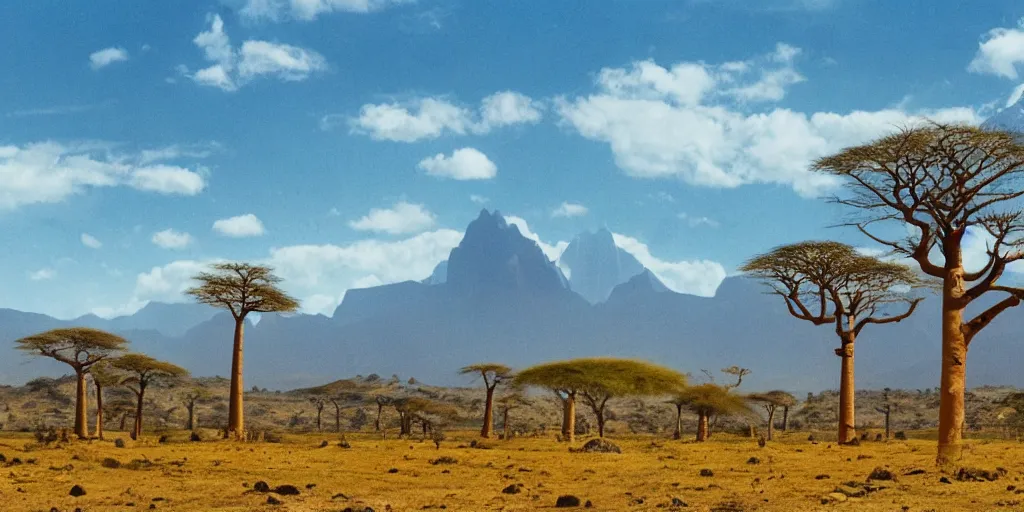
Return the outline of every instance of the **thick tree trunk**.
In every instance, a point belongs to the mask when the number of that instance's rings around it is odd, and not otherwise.
[[[595,411],[595,415],[597,420],[599,436],[602,439],[604,434],[605,421],[604,412],[603,408]]]
[[[565,413],[566,417],[567,439],[570,444],[575,441],[575,425],[576,413],[575,394],[569,394],[566,401]]]
[[[104,439],[103,430],[103,412],[102,391],[102,387],[99,383],[94,381],[96,393],[96,399],[97,403],[96,410],[96,419],[95,436],[102,441]]]
[[[81,439],[86,439],[89,437],[87,421],[87,388],[85,380],[86,373],[76,369],[77,384],[76,391],[76,409],[74,427],[75,434]]]
[[[703,442],[708,439],[708,435],[709,420],[707,415],[699,412],[698,419],[698,425],[696,439],[699,442]]]
[[[509,438],[510,429],[509,424],[509,409],[505,408],[503,412],[503,439],[507,441]]]
[[[186,428],[187,430],[191,431],[195,429],[194,414],[194,409],[195,403],[187,404],[187,412],[188,414]]]
[[[682,405],[676,405],[677,415],[675,425],[675,429],[673,435],[673,439],[681,439],[682,435]]]
[[[136,414],[134,426],[134,432],[136,439],[140,438],[142,431],[143,414],[144,386],[140,387],[140,391],[138,394],[138,401],[136,409]]]
[[[493,395],[496,387],[493,385],[486,389],[486,398],[483,425],[481,431],[481,437],[485,438],[489,438],[491,434],[493,422]]]
[[[229,402],[228,434],[239,440],[244,437],[243,390],[243,362],[244,318],[238,318],[235,325],[233,341],[233,350]]]
[[[768,413],[767,436],[767,440],[770,441],[773,439],[773,423],[774,419],[775,407],[773,406],[768,408]]]
[[[940,386],[940,396],[937,463],[943,466],[961,458],[964,415],[964,397],[966,381],[966,362],[967,350],[965,336],[961,329],[963,321],[963,310],[958,303],[963,293],[962,267],[950,272],[950,277],[945,278],[942,302],[942,362]]]
[[[836,350],[836,354],[841,357],[841,369],[838,442],[844,444],[849,442],[856,438],[855,421],[855,389],[854,366],[854,345],[853,341],[844,340],[842,348]]]
[[[568,439],[571,431],[570,426],[570,421],[569,402],[568,398],[562,398],[563,413],[561,431],[562,437]]]
[[[375,431],[378,432],[381,430],[381,417],[383,409],[383,405],[379,404],[378,405],[378,409],[374,425],[375,425]]]
[[[317,429],[318,432],[322,432],[322,425],[321,421],[322,417],[322,410],[321,408],[317,408],[317,415],[316,419]]]
[[[783,418],[781,426],[781,430],[785,432],[788,428],[788,416],[789,408],[788,406],[784,406],[783,411]]]

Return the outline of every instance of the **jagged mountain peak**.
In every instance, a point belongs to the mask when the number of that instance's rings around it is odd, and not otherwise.
[[[616,245],[611,231],[606,226],[594,231],[581,233],[574,238],[559,259],[559,265],[569,270],[569,281],[573,290],[593,304],[602,302],[608,298],[616,286],[625,282],[646,269],[634,256]]]
[[[999,111],[981,124],[981,128],[1006,130],[1020,133],[1024,133],[1024,97],[1016,103]]]

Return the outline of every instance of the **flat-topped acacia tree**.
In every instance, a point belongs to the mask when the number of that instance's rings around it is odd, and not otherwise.
[[[227,436],[244,437],[243,380],[243,358],[244,324],[246,316],[251,313],[288,312],[296,311],[300,304],[277,287],[281,279],[274,275],[270,267],[234,262],[213,264],[213,272],[203,272],[194,277],[200,285],[189,289],[185,293],[195,298],[197,302],[229,310],[235,320],[229,399],[229,414]]]
[[[115,354],[127,345],[128,341],[118,335],[95,329],[78,327],[54,329],[22,338],[16,341],[16,348],[34,355],[51,358],[71,366],[75,372],[77,381],[74,432],[81,439],[89,437],[87,421],[87,390],[85,377],[94,365]]]
[[[961,457],[967,350],[977,334],[1002,312],[1024,301],[1024,288],[997,284],[1009,263],[1024,260],[1024,215],[1020,200],[1024,195],[1024,146],[1016,134],[961,125],[930,123],[904,128],[898,132],[817,160],[811,169],[845,179],[851,193],[831,200],[853,209],[860,215],[851,223],[870,239],[915,262],[924,274],[941,280],[942,346],[937,463],[943,465]],[[979,268],[965,269],[963,255],[964,243],[967,236],[988,236],[987,257]],[[1004,294],[1000,300],[968,320],[963,319],[967,306],[989,292]],[[889,230],[876,229],[888,224]]]
[[[597,419],[599,436],[603,437],[606,418],[606,406],[609,400],[616,397],[669,395],[686,386],[686,377],[677,371],[647,362],[628,359],[602,358],[584,358],[566,361],[546,363],[528,368],[518,373],[514,379],[515,387],[532,386],[546,388],[553,391],[566,401],[565,410],[568,442],[574,441],[575,419],[575,405],[577,398],[582,399],[591,409]]]
[[[766,282],[776,294],[782,297],[791,316],[819,325],[833,325],[841,346],[834,351],[841,359],[839,432],[838,441],[846,444],[855,438],[855,400],[854,347],[858,336],[867,325],[899,322],[912,314],[921,300],[898,290],[919,285],[917,277],[909,267],[861,254],[848,245],[830,241],[809,241],[778,247],[765,254],[757,256],[742,266],[741,270]]]
[[[121,383],[135,394],[137,399],[133,432],[135,438],[141,437],[143,421],[143,408],[145,391],[149,385],[156,383],[166,384],[188,375],[188,371],[174,364],[158,360],[143,354],[126,354],[110,360],[110,365],[124,374]]]
[[[496,363],[479,363],[472,365],[466,366],[460,369],[459,373],[464,375],[468,374],[481,376],[485,386],[486,392],[485,408],[483,421],[483,425],[481,429],[481,437],[486,438],[490,437],[493,426],[493,414],[494,392],[498,385],[508,380],[512,377],[512,370],[507,366]]]
[[[682,412],[685,408],[698,415],[696,441],[703,442],[710,437],[709,419],[712,415],[719,416],[724,416],[740,414],[752,416],[752,412],[749,407],[744,396],[732,393],[725,387],[709,383],[685,388],[673,394],[672,398],[667,403],[675,405],[677,414],[674,438],[679,440],[682,429]]]
[[[777,408],[780,407],[787,409],[796,404],[796,398],[791,394],[787,392],[779,390],[775,390],[763,393],[754,393],[747,396],[747,399],[761,404],[765,409],[768,415],[767,422],[767,440],[773,440],[774,416]]]
[[[111,367],[109,360],[105,360],[93,365],[90,372],[94,385],[96,397],[96,407],[95,436],[102,441],[104,438],[103,413],[103,389],[120,384],[121,377],[115,369]]]

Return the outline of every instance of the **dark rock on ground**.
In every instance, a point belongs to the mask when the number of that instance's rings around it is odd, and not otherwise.
[[[622,453],[620,447],[604,439],[599,438],[597,439],[593,439],[584,444],[578,451],[586,453]]]
[[[82,486],[76,484],[69,490],[69,495],[73,497],[78,497],[82,496],[86,494],[86,492]]]
[[[714,474],[712,470],[705,468],[700,470],[699,475],[703,477],[710,477],[714,476]]]
[[[273,492],[280,495],[299,495],[300,493],[299,489],[296,486],[288,484],[284,484],[278,486],[273,489]]]
[[[578,497],[570,495],[564,495],[558,497],[556,501],[555,508],[565,508],[578,507],[582,504]]]
[[[508,494],[517,494],[522,492],[523,484],[519,483],[515,483],[517,484],[512,484],[503,489],[501,493]]]
[[[270,492],[271,488],[270,488],[269,484],[264,481],[257,481],[253,486],[253,490],[257,492],[263,493]]]
[[[869,480],[878,480],[893,481],[897,480],[896,475],[892,472],[888,470],[881,467],[875,467],[868,477]]]

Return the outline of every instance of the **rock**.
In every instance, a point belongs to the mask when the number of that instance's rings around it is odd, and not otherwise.
[[[120,467],[121,465],[119,461],[115,459],[111,458],[104,458],[101,462],[101,466],[105,468],[116,469]]]
[[[917,468],[906,471],[903,476],[911,476],[918,475],[926,473],[927,472],[923,469]]]
[[[847,446],[858,446],[861,444],[859,439],[855,437],[846,442],[847,443],[840,443]]]
[[[713,471],[709,469],[705,468],[700,470],[699,475],[703,477],[713,477],[714,475]]]
[[[433,465],[444,465],[457,464],[458,460],[454,458],[447,456],[443,456],[436,459],[429,460],[429,463]]]
[[[762,461],[757,457],[751,457],[747,460],[747,464],[758,464]]]
[[[255,492],[266,493],[272,491],[268,483],[264,481],[258,481],[253,485],[253,489]]]
[[[602,438],[590,440],[579,449],[580,452],[589,453],[622,453],[620,447]]]
[[[729,501],[731,502],[722,502],[710,508],[710,512],[744,512],[744,509],[740,503]]]
[[[190,435],[190,441],[193,442],[201,442],[202,438],[198,432],[193,431]]]
[[[688,507],[688,504],[679,498],[674,496],[671,500],[670,505],[673,507]]]
[[[946,477],[944,476],[939,479],[939,481],[940,483],[949,484],[953,483]]]
[[[267,497],[267,499],[266,503],[269,505],[279,505],[283,504],[283,502],[272,495]]]
[[[158,440],[158,443],[163,444],[168,442],[169,441],[169,437],[166,435],[161,435]]]
[[[119,438],[114,441],[115,447],[120,448],[125,448],[125,444],[123,440]]]
[[[329,442],[327,440],[323,440],[320,445],[320,448],[325,448],[329,446]]]
[[[877,480],[896,481],[897,479],[895,474],[888,470],[881,467],[875,467],[868,477],[868,480]]]
[[[334,494],[331,498],[332,500],[341,499],[348,500],[349,498],[348,496],[343,493],[336,493],[338,494]]]
[[[834,493],[838,493],[843,495],[849,498],[858,498],[863,497],[867,495],[867,491],[865,489],[852,487],[846,485],[842,485],[835,488]]]
[[[564,495],[558,497],[556,501],[555,508],[565,508],[578,507],[582,504],[578,497],[571,495]]]
[[[876,442],[880,442],[884,439],[882,434],[878,433],[880,434],[876,434],[875,439]]]
[[[310,490],[316,487],[316,484],[314,483],[309,483],[304,487],[308,490]]]
[[[829,479],[830,477],[830,475],[824,474],[818,474],[820,475],[816,475],[815,478],[817,480]]]
[[[955,475],[956,480],[961,481],[994,481],[998,479],[1000,475],[1000,471],[992,471],[976,468],[960,468]]]
[[[69,495],[73,497],[78,497],[82,496],[86,494],[86,492],[82,486],[75,484],[70,490]]]
[[[299,495],[300,493],[299,489],[293,485],[285,484],[278,486],[274,488],[272,492],[281,495]]]
[[[832,503],[839,503],[847,501],[848,497],[842,493],[834,492],[828,494],[822,501],[823,504]]]
[[[1008,485],[1006,489],[1008,491],[1012,491],[1016,490],[1016,486],[1012,485]]]
[[[810,435],[809,435],[807,440],[811,442],[815,442],[816,440],[815,436],[812,434]]]
[[[589,500],[587,500],[584,505],[584,508],[592,508],[593,506],[592,502]]]
[[[396,468],[390,468],[387,472],[390,474],[394,474],[399,472],[400,471]]]
[[[344,449],[349,449],[352,447],[351,446],[347,440],[343,440],[338,443],[338,446]]]
[[[864,454],[860,454],[857,456],[857,460],[873,459],[872,458],[874,457],[871,455]]]
[[[515,483],[517,484],[512,484],[503,489],[501,493],[508,494],[518,494],[522,492],[523,484],[519,483]]]
[[[907,440],[907,437],[905,432],[903,431],[899,431],[894,434],[894,438],[897,440],[903,440],[903,441]]]

